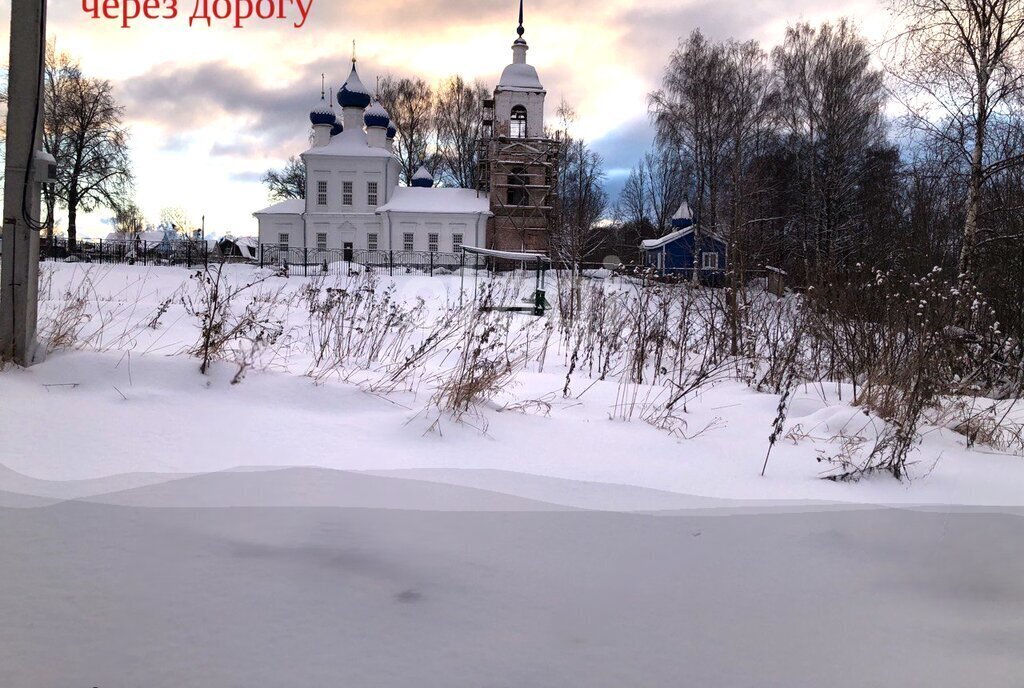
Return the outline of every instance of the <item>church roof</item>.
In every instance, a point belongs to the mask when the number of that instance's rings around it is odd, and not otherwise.
[[[420,165],[414,174],[411,181],[411,186],[421,188],[431,188],[433,185],[433,178],[430,172],[426,168],[424,164],[420,164]]]
[[[512,63],[505,67],[500,78],[497,88],[505,90],[517,90],[540,91],[544,90],[535,67],[529,64],[523,63]]]
[[[360,128],[354,131],[346,130],[332,137],[327,145],[320,147],[313,147],[306,151],[303,156],[312,155],[389,158],[393,157],[393,153],[384,148],[372,146],[368,144],[365,132]]]
[[[256,215],[264,214],[268,215],[295,214],[302,214],[305,210],[305,199],[286,199],[254,213]]]
[[[390,201],[377,209],[376,213],[393,212],[449,214],[483,214],[490,215],[490,206],[488,197],[471,189],[451,188],[433,188],[397,187],[394,192]]]
[[[518,35],[512,46],[513,56],[513,63],[505,67],[499,80],[496,90],[544,91],[535,68],[526,63],[527,42],[523,37],[525,31],[523,23],[524,19],[523,1],[520,0],[519,13],[519,24],[516,31]]]
[[[356,66],[354,62],[348,79],[339,91],[337,97],[339,105],[343,107],[354,107],[365,108],[371,103],[371,95],[361,81],[356,70]]]
[[[311,123],[315,125],[333,125],[336,121],[336,114],[326,101],[323,99],[311,110],[310,117]]]
[[[389,114],[379,101],[373,100],[370,105],[364,112],[364,124],[368,127],[374,127],[387,128],[390,124],[390,118]]]

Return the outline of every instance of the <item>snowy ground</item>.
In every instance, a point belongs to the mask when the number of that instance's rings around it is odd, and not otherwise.
[[[187,269],[60,265],[45,278],[46,309],[58,309],[67,286],[89,282],[89,314],[73,348],[52,352],[41,366],[0,374],[0,539],[5,551],[0,567],[7,594],[0,598],[0,685],[193,686],[249,685],[486,686],[1015,685],[1023,674],[1024,564],[1024,458],[965,447],[963,437],[943,428],[926,432],[908,483],[879,477],[857,483],[825,482],[819,455],[833,451],[837,433],[869,432],[874,421],[824,388],[801,388],[765,478],[759,476],[778,399],[731,380],[710,387],[688,403],[682,437],[643,422],[614,420],[620,382],[577,379],[565,399],[565,356],[553,338],[542,372],[532,364],[496,399],[462,423],[431,410],[429,385],[385,394],[368,391],[365,376],[309,378],[300,307],[283,307],[286,336],[236,385],[234,365],[220,362],[207,377],[183,351],[196,342],[197,326],[172,295],[190,280]],[[459,277],[386,277],[400,302],[435,305],[458,296]],[[265,288],[294,294],[306,280],[272,278]],[[237,265],[231,278],[247,280],[254,269]],[[155,328],[146,325],[166,301],[168,307]]]

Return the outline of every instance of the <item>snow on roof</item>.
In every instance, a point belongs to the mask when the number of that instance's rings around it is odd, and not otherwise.
[[[512,63],[505,67],[498,84],[498,89],[513,90],[544,91],[544,87],[541,85],[537,71],[532,65],[523,63]]]
[[[433,177],[423,164],[421,164],[413,176],[410,185],[419,188],[429,188],[433,186]]]
[[[550,258],[546,254],[524,251],[508,251],[476,247],[463,245],[462,250],[467,253],[506,259],[513,260],[551,262]]]
[[[360,128],[356,130],[346,130],[332,137],[330,141],[326,146],[309,148],[303,155],[321,155],[363,157],[393,157],[392,153],[383,148],[369,146],[365,132]]]
[[[235,245],[244,257],[255,258],[258,251],[258,238],[249,236],[236,238],[228,235],[220,239],[218,243],[226,243]]]
[[[166,236],[164,230],[147,230],[132,235],[113,233],[109,234],[104,241],[119,242],[133,242],[137,240],[145,242],[154,243],[163,242]]]
[[[488,197],[470,189],[452,188],[432,188],[398,187],[394,192],[390,201],[377,209],[376,213],[393,212],[461,214],[467,213],[480,214],[490,214],[490,206]]]
[[[641,249],[646,250],[660,248],[676,240],[693,232],[695,226],[691,226],[684,229],[675,231],[656,239],[649,239],[641,241]]]
[[[305,199],[286,199],[254,213],[254,215],[267,214],[302,214],[305,209]]]
[[[641,241],[641,250],[650,250],[660,248],[676,240],[693,233],[696,227],[695,225],[691,225],[685,228],[675,231],[656,239],[649,239]],[[724,239],[716,234],[704,231],[701,236],[720,242],[724,243]]]
[[[690,209],[686,200],[684,200],[681,204],[676,212],[671,219],[675,220],[684,219],[692,219],[692,214]]]

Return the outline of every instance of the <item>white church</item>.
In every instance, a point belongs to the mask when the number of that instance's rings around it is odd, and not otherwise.
[[[359,79],[354,56],[351,71],[336,99],[342,113],[339,119],[332,103],[324,99],[311,112],[312,146],[300,155],[306,170],[306,198],[285,200],[254,213],[259,225],[259,242],[284,249],[303,249],[307,251],[342,250],[346,261],[363,252],[459,252],[462,246],[488,247],[488,220],[492,215],[492,200],[486,192],[469,189],[435,187],[430,173],[421,166],[408,187],[399,185],[400,165],[392,150],[397,132],[387,112]],[[523,37],[521,2],[518,36],[512,47],[514,61],[505,68],[494,92],[495,123],[512,138],[542,137],[545,92],[534,67],[526,63],[527,44]]]

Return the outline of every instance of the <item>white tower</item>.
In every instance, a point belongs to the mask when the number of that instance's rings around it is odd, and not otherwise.
[[[514,138],[541,138],[544,134],[544,103],[546,92],[539,79],[536,69],[526,62],[526,54],[529,48],[523,36],[525,30],[523,24],[523,0],[520,0],[518,35],[512,46],[513,62],[505,67],[494,93],[495,134],[508,136]]]

